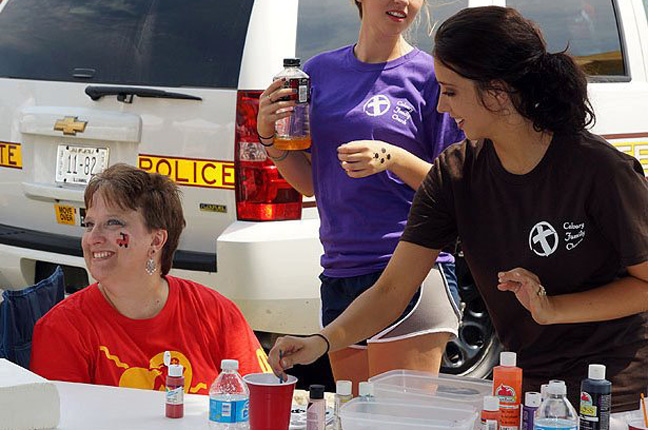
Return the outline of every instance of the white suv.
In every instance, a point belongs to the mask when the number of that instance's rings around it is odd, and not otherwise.
[[[82,0],[5,0],[0,3],[0,255],[0,289],[20,289],[47,275],[54,265],[63,265],[69,286],[82,288],[88,281],[80,247],[84,187],[91,175],[111,164],[124,162],[171,176],[181,186],[187,225],[174,261],[174,274],[211,286],[236,301],[255,330],[270,333],[310,333],[319,327],[319,222],[313,200],[306,201],[281,178],[256,141],[255,124],[258,96],[281,66],[283,58],[297,56],[304,61],[319,52],[354,42],[358,28],[357,11],[349,0]],[[463,7],[493,4],[513,6],[542,26],[552,51],[569,47],[591,76],[591,93],[598,119],[594,132],[607,136],[618,148],[639,158],[648,171],[648,26],[646,22],[646,0],[430,0],[433,19],[442,20]],[[460,257],[458,263],[465,319],[458,339],[448,346],[444,370],[455,373],[487,374],[495,357],[496,343],[485,308]],[[413,40],[426,50],[432,47],[423,22]]]

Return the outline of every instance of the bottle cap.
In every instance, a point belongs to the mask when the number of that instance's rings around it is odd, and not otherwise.
[[[311,400],[314,399],[324,399],[325,385],[314,384],[309,386],[309,396]]]
[[[374,387],[373,383],[369,382],[360,382],[358,388],[358,392],[359,396],[374,396]]]
[[[495,396],[484,396],[483,403],[483,410],[488,411],[499,411],[500,407],[499,402],[499,398]]]
[[[541,391],[540,389],[541,394],[541,398],[544,399],[547,397],[547,392],[548,384],[542,384],[541,387]]]
[[[590,364],[588,370],[588,378],[590,379],[601,380],[605,380],[606,368],[604,365],[598,364]]]
[[[500,353],[500,365],[508,367],[515,367],[516,365],[516,353],[514,352],[505,351]]]
[[[172,377],[181,377],[183,374],[183,366],[179,364],[171,364],[168,368],[168,375]]]
[[[352,382],[347,380],[340,380],[336,382],[336,393],[340,395],[351,395],[352,391]]]
[[[238,360],[232,359],[223,359],[221,362],[221,369],[224,370],[238,370],[239,366]]]
[[[551,380],[547,389],[548,394],[555,395],[566,395],[567,391],[565,382],[564,381],[556,380]]]
[[[541,403],[542,398],[541,393],[535,392],[526,392],[525,395],[525,406],[530,407],[539,407]]]
[[[285,58],[283,61],[283,67],[299,67],[300,65],[300,59],[298,58]]]

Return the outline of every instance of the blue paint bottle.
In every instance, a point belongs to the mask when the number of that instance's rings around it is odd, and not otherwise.
[[[579,410],[580,422],[580,430],[609,430],[611,402],[611,382],[605,379],[605,373],[606,369],[604,365],[596,364],[590,364],[588,371],[588,378],[583,380],[581,384],[580,406]]]

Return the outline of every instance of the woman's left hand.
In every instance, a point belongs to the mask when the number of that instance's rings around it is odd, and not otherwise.
[[[341,166],[346,172],[349,177],[356,178],[362,178],[390,169],[395,160],[396,152],[396,147],[383,141],[373,140],[356,140],[340,145],[337,150]]]
[[[519,301],[531,314],[533,318],[537,323],[542,325],[551,324],[552,306],[550,297],[546,295],[546,291],[542,285],[540,279],[534,273],[522,268],[515,268],[509,271],[498,273],[498,289],[502,291],[509,291],[513,292]]]

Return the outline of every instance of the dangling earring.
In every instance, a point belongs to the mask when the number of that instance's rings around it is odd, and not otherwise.
[[[156,263],[155,265],[155,261],[152,257],[148,259],[145,266],[145,269],[148,275],[152,276],[157,270]]]

